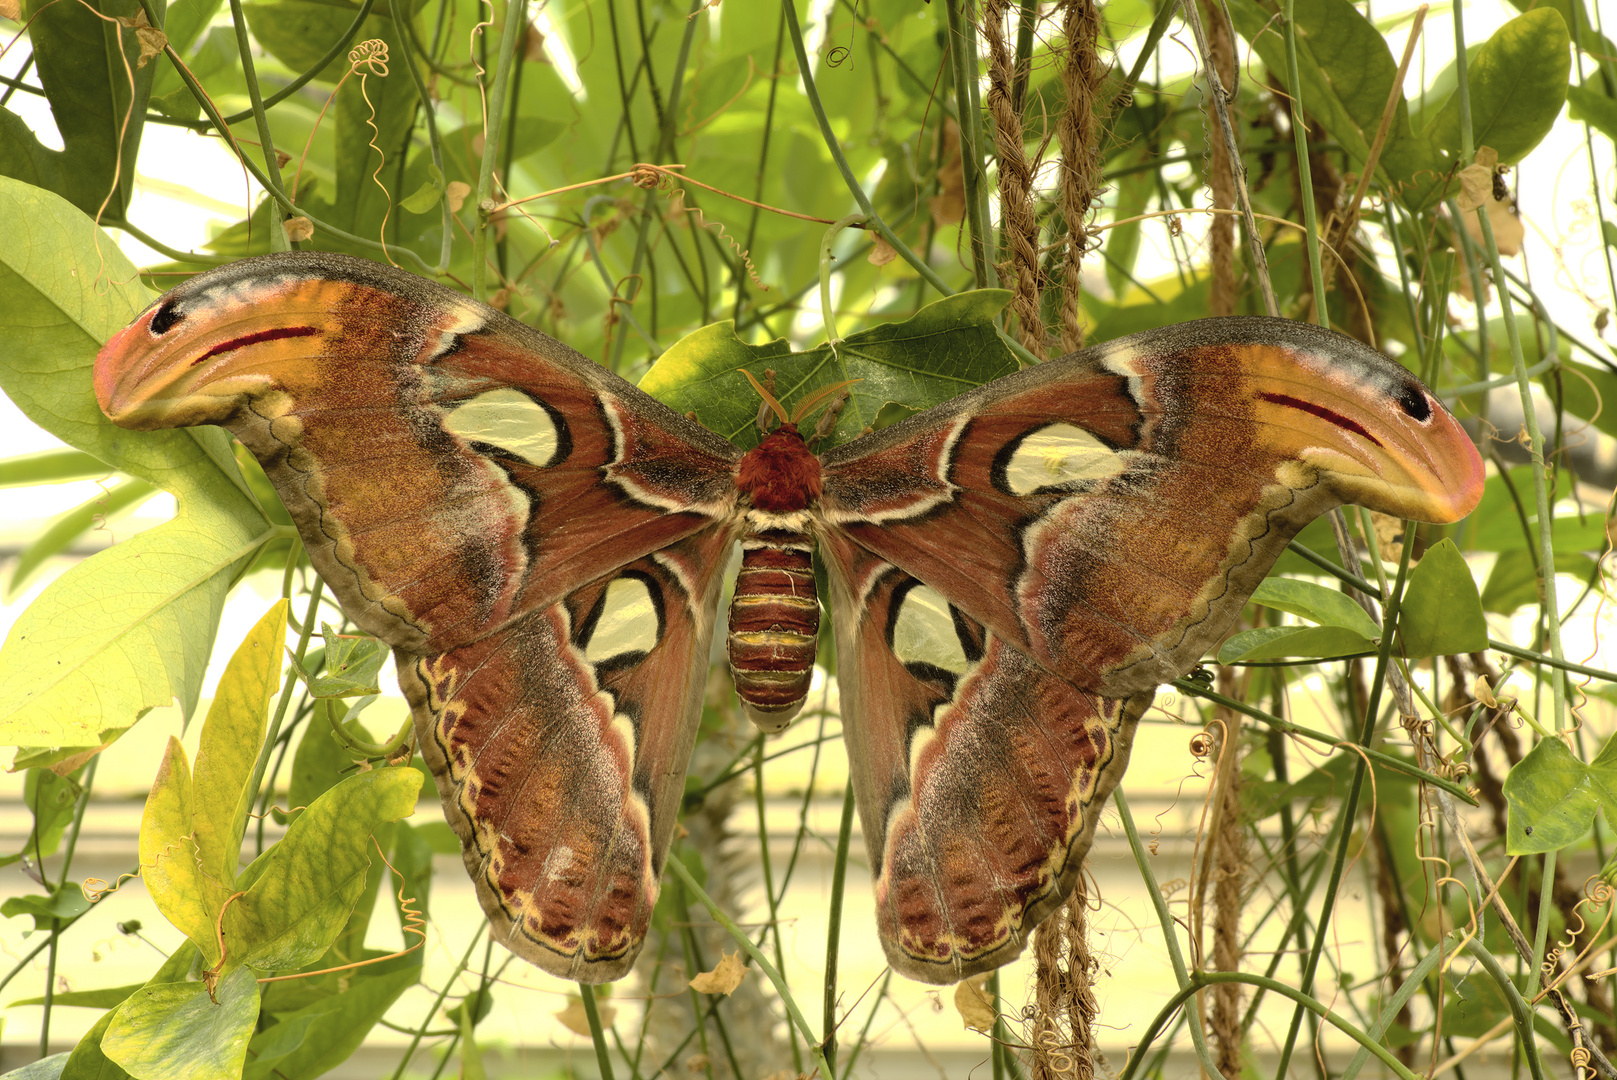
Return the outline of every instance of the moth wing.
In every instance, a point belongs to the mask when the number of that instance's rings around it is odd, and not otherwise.
[[[104,411],[124,427],[172,427],[211,422],[226,427],[260,459],[300,530],[313,563],[359,627],[412,654],[435,654],[484,636],[519,614],[547,608],[586,583],[733,515],[737,448],[560,343],[456,292],[379,263],[327,253],[291,253],[244,260],[199,276],[171,292],[105,345],[96,362],[96,390]]]
[[[314,564],[357,626],[392,644],[419,737],[496,936],[553,974],[591,982],[617,978],[627,970],[646,930],[698,723],[721,572],[736,534],[735,447],[552,339],[462,295],[381,264],[325,253],[292,253],[245,260],[190,279],[107,343],[96,360],[96,391],[104,412],[124,426],[152,428],[214,423],[227,427],[260,459],[295,521]]]
[[[1100,812],[1126,767],[1136,722],[1151,700],[1149,692],[1118,700],[1085,691],[1043,668],[915,578],[844,537],[832,535],[822,548],[830,575],[845,740],[875,886],[878,931],[893,968],[923,982],[948,983],[999,967],[1020,953],[1033,929],[1070,894],[1093,839]]]
[[[646,556],[479,641],[400,665],[401,684],[415,711],[421,750],[438,783],[447,817],[462,841],[464,859],[497,941],[553,974],[581,982],[608,982],[628,973],[646,932],[683,793],[684,776],[701,718],[717,600],[734,530],[714,527]]]
[[[1400,366],[1352,339],[1309,325],[1271,318],[1207,319],[1135,335],[1011,375],[824,455],[823,522],[932,588],[1046,669],[1105,697],[1128,697],[1184,674],[1225,632],[1288,542],[1312,519],[1344,501],[1425,521],[1457,521],[1480,499],[1483,466],[1467,434],[1429,391]]]
[[[1126,338],[1010,376],[825,454],[819,529],[832,587],[845,734],[876,886],[880,931],[893,967],[919,979],[946,983],[1014,958],[1034,925],[1069,893],[1093,834],[1099,806],[1123,772],[1134,727],[1157,685],[1185,673],[1220,639],[1290,539],[1315,516],[1346,500],[1421,520],[1454,521],[1481,497],[1482,465],[1464,431],[1420,383],[1392,361],[1342,335],[1280,320],[1242,318],[1184,324]]]

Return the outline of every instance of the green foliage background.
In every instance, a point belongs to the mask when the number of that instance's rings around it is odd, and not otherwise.
[[[1055,132],[1082,105],[1067,73],[1078,4],[654,0],[26,0],[13,56],[28,54],[0,91],[0,389],[65,449],[0,463],[0,485],[53,483],[117,473],[107,492],[40,531],[11,569],[13,592],[101,517],[164,490],[177,498],[174,519],[74,565],[22,615],[0,651],[0,741],[19,748],[20,790],[35,822],[12,861],[39,887],[0,912],[33,923],[13,976],[47,961],[40,1051],[49,1050],[52,1014],[67,1005],[106,1011],[72,1052],[46,1059],[29,1076],[317,1076],[346,1059],[384,1018],[462,1076],[483,1075],[478,1029],[497,990],[498,957],[434,981],[428,1015],[388,1011],[424,977],[421,951],[397,956],[366,944],[384,875],[381,850],[414,904],[392,903],[400,927],[429,909],[432,857],[446,837],[406,820],[422,776],[356,718],[374,690],[379,654],[333,629],[313,647],[319,592],[258,469],[215,430],[134,434],[111,427],[95,408],[89,362],[100,344],[180,275],[295,242],[386,259],[442,278],[569,343],[742,443],[756,402],[736,369],[762,358],[776,368],[783,397],[860,377],[835,438],[888,422],[1058,350],[1072,231],[1061,189],[1078,162],[1062,160]],[[1237,232],[1235,311],[1261,312],[1266,273],[1283,315],[1318,320],[1375,341],[1480,421],[1491,469],[1483,507],[1462,524],[1413,534],[1375,559],[1345,558],[1320,522],[1254,599],[1248,621],[1219,651],[1216,684],[1183,680],[1181,712],[1234,733],[1213,767],[1208,830],[1189,905],[1169,907],[1122,798],[1116,807],[1160,923],[1153,945],[1174,971],[1157,1018],[1131,1017],[1126,1075],[1161,1073],[1189,1049],[1209,1074],[1377,1068],[1407,1076],[1494,1028],[1535,1078],[1586,1051],[1601,1076],[1617,1050],[1610,975],[1577,975],[1542,997],[1538,989],[1582,955],[1585,972],[1617,967],[1594,928],[1609,915],[1609,893],[1574,885],[1613,848],[1617,756],[1602,705],[1616,676],[1564,661],[1561,622],[1605,597],[1596,560],[1608,542],[1569,449],[1617,433],[1617,356],[1588,325],[1566,325],[1510,260],[1508,205],[1490,213],[1480,191],[1542,201],[1492,173],[1576,124],[1593,192],[1599,277],[1579,284],[1592,307],[1614,306],[1612,141],[1617,138],[1617,51],[1584,0],[1521,8],[1483,41],[1464,36],[1481,5],[1457,7],[1456,65],[1399,84],[1394,48],[1408,26],[1348,0],[1233,0],[1199,10],[1238,34],[1240,78],[1227,90],[1264,267]],[[805,845],[828,714],[791,754],[814,755],[789,861],[772,865],[762,821],[767,764],[777,751],[741,729],[727,694],[716,692],[688,788],[686,825],[641,977],[655,1004],[613,1012],[587,991],[575,999],[594,1052],[565,1067],[648,1078],[672,1067],[723,1076],[864,1071],[859,1056],[894,1022],[888,981],[861,998],[829,968],[820,985],[751,979],[734,999],[686,993],[678,971],[700,971],[745,937],[755,966],[786,967],[776,918]],[[1099,10],[1094,152],[1104,190],[1086,225],[1080,302],[1088,342],[1209,314],[1215,301],[1204,232],[1137,216],[1206,206],[1213,141],[1224,139],[1204,80],[1175,74],[1194,41],[1180,5],[1114,0]],[[73,845],[94,812],[95,752],[172,700],[189,716],[200,696],[225,598],[253,570],[282,572],[286,595],[234,655],[203,724],[198,756],[172,744],[155,779],[132,862],[159,909],[188,938],[141,986],[58,992],[56,954],[91,905],[73,874]],[[142,142],[159,126],[190,128],[236,153],[267,194],[197,251],[134,202]],[[1034,990],[989,984],[1000,1012],[981,1053],[994,1077],[1064,1075],[1040,1025],[1064,1022]],[[1017,237],[999,195],[1009,158],[1030,161],[1039,289],[1037,329],[1006,313]],[[1336,966],[1335,924],[1351,854],[1365,878],[1366,924],[1382,931],[1375,972]],[[1519,386],[1554,422],[1524,418],[1530,461],[1488,440],[1489,386]],[[61,149],[50,148],[18,113],[30,96],[48,105]],[[715,897],[748,933],[694,927],[691,913]],[[1010,76],[996,75],[985,19],[1002,19]],[[734,859],[750,794],[759,815],[750,861]],[[136,268],[117,247],[119,232],[161,254]],[[1287,999],[1278,1025],[1259,1022],[1257,998]],[[1365,555],[1378,530],[1352,513],[1348,525]],[[1204,935],[1238,941],[1234,960],[1218,959]],[[248,824],[274,807],[284,835]],[[740,910],[743,887],[763,883],[761,904]],[[1316,1016],[1347,1038],[1323,1049]],[[1327,703],[1297,711],[1287,701],[1308,691]],[[1343,582],[1375,599],[1367,609],[1344,598]]]

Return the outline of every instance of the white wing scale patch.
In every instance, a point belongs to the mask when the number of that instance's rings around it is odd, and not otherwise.
[[[591,664],[600,664],[616,657],[648,653],[657,645],[660,619],[655,602],[645,581],[633,576],[623,576],[612,581],[607,587],[600,614],[584,647],[584,656]]]
[[[555,420],[546,409],[525,394],[512,389],[498,389],[480,395],[453,409],[443,421],[444,429],[468,443],[477,443],[495,446],[535,466],[543,468],[554,464],[561,441]]]
[[[966,671],[970,663],[956,630],[948,602],[936,591],[926,585],[918,585],[905,592],[898,616],[893,626],[890,645],[895,655],[903,664],[919,663],[944,670],[958,677]]]
[[[1106,479],[1124,471],[1126,463],[1123,457],[1103,444],[1090,433],[1071,424],[1058,423],[1045,426],[1021,438],[1004,468],[1004,485],[1014,495],[1027,495],[1044,488],[1075,482]]]

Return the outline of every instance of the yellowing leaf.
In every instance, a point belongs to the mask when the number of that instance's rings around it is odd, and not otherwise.
[[[566,1028],[574,1033],[587,1038],[592,1037],[586,1012],[581,998],[575,995],[569,995],[567,1008],[554,1014]],[[616,1011],[615,1007],[604,1003],[598,1003],[598,1010],[603,1028],[610,1027],[614,1020]]]
[[[738,952],[726,952],[713,969],[699,974],[689,981],[690,988],[700,993],[729,995],[738,987],[747,970]]]
[[[993,1028],[996,1016],[991,999],[983,987],[987,978],[985,974],[961,982],[957,985],[954,997],[954,1002],[966,1027],[986,1034]]]
[[[314,231],[312,220],[304,216],[298,216],[284,220],[283,227],[289,241],[296,242],[306,241],[312,238]]]

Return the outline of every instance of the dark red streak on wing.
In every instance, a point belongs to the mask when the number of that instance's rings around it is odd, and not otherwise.
[[[274,340],[318,335],[322,331],[316,327],[301,326],[276,328],[247,335],[219,344],[192,362],[191,367],[200,364],[214,356],[229,352],[252,345]]]
[[[1257,397],[1268,402],[1302,410],[1355,433],[1381,448],[1383,443],[1357,422],[1315,403],[1287,395],[1268,392],[1261,392]]]

